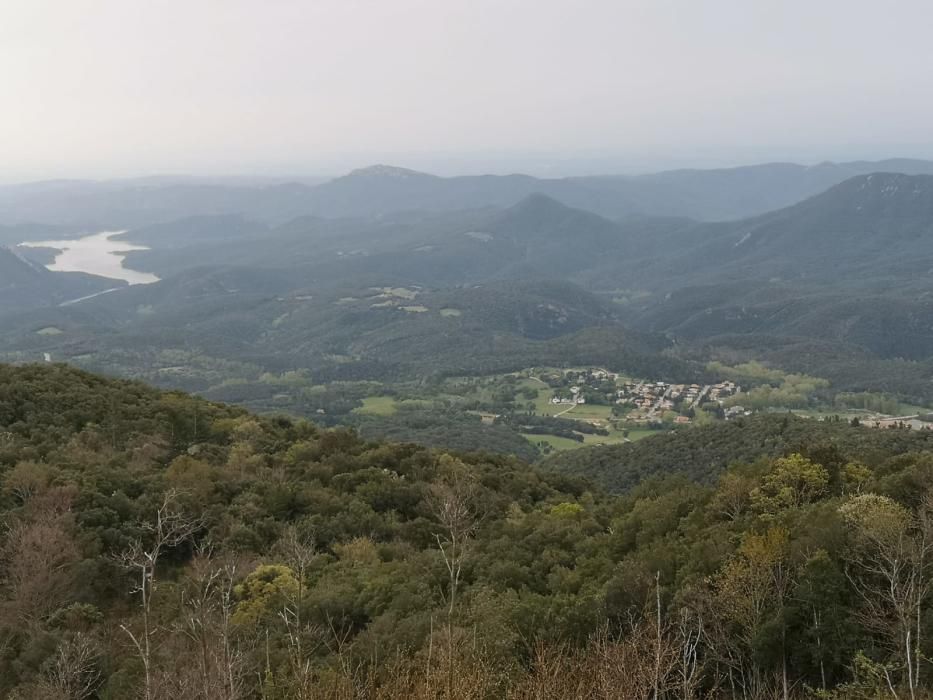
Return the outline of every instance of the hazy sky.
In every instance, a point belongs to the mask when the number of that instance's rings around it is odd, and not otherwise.
[[[0,0],[0,179],[180,173],[329,173],[377,161],[444,170],[613,170],[780,159],[812,160],[893,155],[933,157],[933,4],[928,0],[117,0]]]

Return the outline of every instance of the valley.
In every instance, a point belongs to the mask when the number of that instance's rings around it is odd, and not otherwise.
[[[318,184],[67,184],[0,195],[0,258],[0,509],[14,528],[0,534],[0,564],[18,572],[16,581],[0,574],[0,696],[13,689],[25,698],[49,679],[49,665],[87,640],[104,699],[138,696],[147,683],[139,651],[116,633],[144,629],[149,612],[135,605],[125,561],[142,562],[160,623],[149,662],[178,699],[223,697],[209,660],[194,668],[200,696],[176,661],[235,649],[247,696],[299,700],[337,678],[349,699],[398,683],[382,697],[480,698],[576,697],[576,691],[526,694],[555,668],[620,669],[610,693],[587,690],[581,697],[687,697],[729,697],[723,667],[755,697],[779,697],[781,667],[794,687],[836,687],[844,698],[856,668],[896,670],[903,662],[872,626],[847,621],[901,619],[863,603],[863,533],[890,533],[913,553],[933,542],[933,296],[933,176],[928,163],[898,163],[906,172],[878,172],[884,164],[773,167],[601,179],[443,178],[378,166]],[[669,683],[674,671],[657,670],[657,650],[683,648],[684,629],[708,665],[692,691],[651,694],[630,685],[633,667]],[[163,522],[192,524],[155,566],[132,553]],[[932,639],[924,613],[932,594],[912,603],[910,622]],[[485,684],[479,696],[460,695],[462,669]],[[829,655],[818,614],[840,621]],[[925,553],[912,564],[927,581],[933,572]],[[398,649],[394,662],[372,657],[373,649]],[[456,539],[463,577],[449,558]],[[739,616],[759,604],[760,621]]]
[[[555,0],[336,1],[12,0],[0,4],[0,493],[0,700],[933,700],[933,183],[932,3]]]
[[[7,314],[0,329],[0,359],[11,362],[59,361],[244,405],[259,412],[284,412],[330,425],[350,425],[369,435],[440,446],[512,452],[532,461],[561,450],[626,443],[653,434],[757,412],[793,411],[806,416],[882,423],[889,417],[922,415],[933,402],[933,303],[924,291],[919,269],[933,258],[924,246],[933,216],[933,176],[878,174],[857,176],[785,209],[734,222],[699,222],[674,216],[629,216],[614,221],[537,193],[506,207],[409,211],[352,218],[249,219],[240,214],[199,214],[69,241],[48,239],[50,231],[68,231],[59,221],[36,226],[21,251],[40,256],[29,264],[49,263],[47,247],[58,248],[55,264],[97,273],[98,286],[43,304],[26,314]],[[412,186],[421,176],[374,168],[338,180],[344,197],[393,199],[395,188]],[[566,374],[576,367],[622,377],[611,388],[595,382],[576,395],[533,367]],[[732,180],[710,171],[708,185]],[[113,290],[112,277],[132,284]],[[734,397],[722,382],[744,389]]]

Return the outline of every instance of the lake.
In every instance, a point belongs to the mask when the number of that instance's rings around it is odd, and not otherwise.
[[[130,285],[147,284],[159,281],[158,277],[150,273],[133,270],[125,266],[124,254],[131,251],[147,250],[150,248],[113,239],[126,231],[106,231],[71,240],[45,241],[32,241],[21,243],[22,247],[41,248],[50,248],[60,251],[52,264],[46,266],[50,271],[81,272],[113,279],[124,280]]]

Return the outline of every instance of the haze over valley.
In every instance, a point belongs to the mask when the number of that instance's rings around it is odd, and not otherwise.
[[[931,700],[933,693],[933,190],[931,6],[923,3],[592,0],[180,2],[13,0],[0,8],[2,79],[0,202],[0,700],[738,700]]]
[[[813,376],[830,386],[786,407],[835,414],[838,394],[876,396],[923,407],[931,400],[930,360],[933,355],[933,319],[927,290],[933,255],[928,240],[933,210],[933,165],[920,160],[803,167],[780,165],[605,179],[543,180],[516,178],[442,178],[388,166],[374,166],[314,186],[278,184],[249,188],[212,186],[213,212],[181,214],[158,201],[196,201],[187,184],[60,185],[48,199],[75,202],[81,218],[63,222],[56,205],[28,225],[6,213],[2,236],[13,244],[8,258],[27,277],[59,279],[36,268],[69,269],[97,287],[64,299],[60,294],[26,293],[0,333],[2,356],[15,363],[52,357],[92,369],[244,401],[258,410],[288,410],[322,420],[387,431],[387,417],[366,416],[366,400],[401,392],[440,403],[469,423],[468,402],[410,387],[452,376],[529,372],[535,367],[599,367],[655,380],[722,380],[708,373],[709,362],[762,362],[776,370]],[[702,203],[731,201],[737,182],[743,182],[742,217],[709,222],[696,207],[684,215],[684,202],[703,191]],[[628,435],[632,428],[618,408],[595,419],[600,429]],[[347,393],[337,409],[305,398],[313,387]],[[766,210],[774,181],[781,196],[802,191],[801,200],[775,210]],[[85,235],[90,214],[107,229],[139,219],[122,232]],[[266,206],[287,192],[294,219]],[[554,448],[526,436],[514,435],[530,453]],[[625,202],[625,207],[594,206],[600,213],[573,205],[588,202]],[[305,378],[292,386],[273,379],[297,372]],[[481,447],[486,426],[479,425],[472,446]],[[128,191],[141,208],[127,208]],[[8,194],[10,212],[22,201]]]

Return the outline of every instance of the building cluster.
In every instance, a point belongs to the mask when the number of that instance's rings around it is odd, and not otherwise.
[[[933,422],[927,420],[928,416],[910,415],[897,417],[885,416],[878,416],[873,418],[860,420],[860,424],[867,427],[895,429],[926,430],[933,430]]]
[[[577,386],[573,386],[569,388],[570,395],[562,395],[556,394],[551,398],[551,403],[557,405],[573,405],[577,404],[581,405],[586,403],[585,397],[583,396],[581,387]]]
[[[587,403],[587,396],[605,398],[605,402],[632,408],[627,412],[626,420],[635,423],[650,423],[658,421],[666,414],[670,419],[670,412],[680,414],[672,419],[677,425],[691,422],[692,411],[707,403],[721,405],[741,391],[741,387],[731,380],[712,384],[678,384],[661,381],[630,381],[604,369],[591,368],[584,370],[564,370],[560,375],[542,376],[555,389],[550,404],[572,406]],[[726,417],[730,418],[746,414],[745,409],[738,407],[738,411],[727,408]]]
[[[740,387],[732,381],[724,381],[710,386],[708,397],[710,401],[714,401],[721,404],[725,399],[733,396],[740,391]]]
[[[740,387],[733,382],[727,381],[709,385],[689,384],[670,384],[662,381],[652,382],[624,383],[617,392],[616,404],[631,405],[634,409],[628,418],[635,422],[645,422],[656,419],[666,411],[686,412],[708,402],[714,402],[720,404],[740,391]],[[682,424],[690,421],[686,416],[681,416],[674,421]]]

